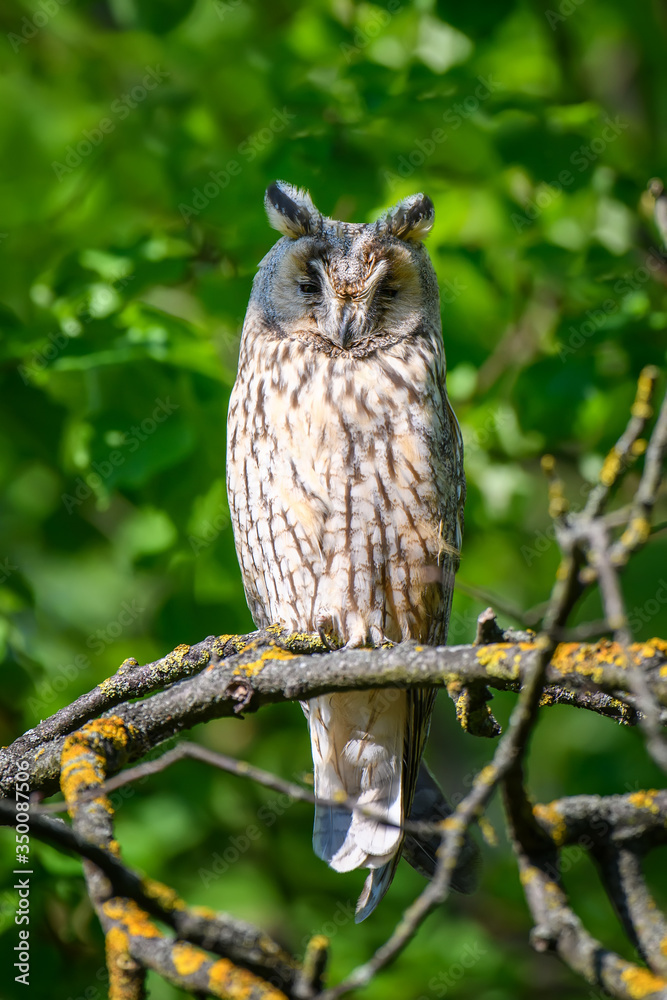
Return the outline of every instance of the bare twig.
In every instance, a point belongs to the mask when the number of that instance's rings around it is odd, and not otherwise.
[[[164,771],[181,760],[190,759],[198,760],[239,777],[246,778],[291,798],[308,804],[344,808],[376,820],[386,826],[400,828],[406,832],[424,836],[439,832],[442,823],[414,822],[407,820],[402,823],[392,822],[384,813],[367,806],[361,806],[352,798],[325,799],[317,797],[310,790],[248,763],[211,750],[198,744],[184,741],[158,757],[122,771],[114,777],[105,780],[87,792],[79,794],[77,801],[81,804],[93,800],[101,794],[106,795],[122,787]],[[32,806],[31,815],[46,815],[67,811],[69,807],[65,801],[51,805]]]
[[[594,855],[608,894],[624,926],[630,940],[649,967],[657,974],[667,977],[667,956],[664,949],[664,943],[667,938],[667,923],[649,892],[644,879],[640,859],[634,847],[610,847],[597,850]]]

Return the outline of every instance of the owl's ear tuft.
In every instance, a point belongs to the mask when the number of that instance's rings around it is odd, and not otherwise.
[[[433,227],[435,214],[434,206],[430,198],[426,195],[420,193],[408,197],[404,199],[386,213],[379,222],[381,229],[390,235],[403,240],[418,241],[425,239]]]
[[[320,214],[314,205],[308,192],[283,181],[276,181],[268,187],[265,196],[265,205],[270,225],[282,234],[293,239],[313,233],[320,221]]]

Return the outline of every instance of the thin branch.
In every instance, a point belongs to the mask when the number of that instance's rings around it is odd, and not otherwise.
[[[42,815],[31,809],[30,828],[31,836],[64,852],[88,860],[105,875],[115,896],[130,898],[149,914],[173,929],[179,937],[245,966],[260,975],[279,975],[287,986],[296,975],[296,965],[266,933],[247,923],[218,913],[213,921],[209,913],[206,917],[187,907],[172,890],[140,875],[126,866],[106,849],[90,842],[62,821]],[[0,799],[0,826],[16,826],[16,810],[14,802]]]
[[[534,815],[546,835],[560,848],[570,845],[584,845],[592,848],[610,846],[620,847],[627,846],[645,852],[652,848],[667,843],[667,791],[649,790],[640,790],[629,794],[600,797],[596,795],[573,796],[534,806]]]
[[[133,658],[125,659],[116,673],[18,738],[12,745],[16,754],[28,756],[49,741],[66,735],[122,703],[160,691],[181,680],[197,674],[215,660],[237,653],[250,643],[267,639],[279,640],[282,631],[270,628],[243,635],[210,636],[194,645],[181,644],[165,656],[142,666]],[[289,637],[289,649],[295,653],[309,653],[326,651],[318,635],[297,634]]]
[[[588,520],[599,517],[605,508],[612,488],[618,481],[621,474],[627,471],[630,466],[642,452],[642,448],[636,447],[653,413],[651,402],[660,372],[655,366],[646,366],[640,375],[629,422],[624,432],[606,456],[600,475],[600,482],[590,493],[582,517]]]
[[[635,850],[627,847],[607,848],[593,853],[608,894],[623,924],[631,942],[637,949],[642,958],[653,971],[667,977],[667,957],[663,946],[667,938],[667,922],[658,908],[645,883],[640,858]]]
[[[166,770],[174,764],[185,759],[198,760],[239,777],[246,778],[296,800],[313,805],[342,808],[376,820],[384,826],[401,829],[408,833],[424,836],[439,832],[442,826],[440,822],[412,822],[408,820],[398,823],[388,819],[385,813],[368,806],[362,806],[354,799],[348,797],[332,799],[320,798],[306,788],[248,763],[211,750],[198,744],[184,741],[160,756],[130,768],[125,769],[114,777],[105,780],[88,791],[79,795],[77,801],[81,804],[92,801],[101,794],[106,795],[122,787]],[[47,815],[66,811],[70,808],[65,801],[49,805],[32,806],[31,814]]]
[[[612,547],[611,558],[615,565],[621,566],[626,564],[631,554],[637,551],[646,541],[650,534],[650,518],[658,496],[664,472],[665,458],[667,454],[667,393],[663,400],[655,426],[647,447],[642,475],[632,504],[628,527],[621,537]]]
[[[667,771],[667,748],[661,732],[661,713],[641,668],[630,664],[629,650],[631,635],[629,630],[626,610],[616,568],[612,562],[609,538],[599,520],[592,522],[589,529],[592,563],[596,572],[606,616],[615,631],[617,643],[621,646],[624,666],[628,671],[632,687],[641,712],[640,724],[644,730],[649,752],[658,765]]]

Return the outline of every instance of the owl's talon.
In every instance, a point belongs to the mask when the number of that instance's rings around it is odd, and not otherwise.
[[[336,644],[332,640],[325,630],[324,626],[319,626],[317,630],[322,643],[326,646],[328,650],[333,651],[337,648]]]

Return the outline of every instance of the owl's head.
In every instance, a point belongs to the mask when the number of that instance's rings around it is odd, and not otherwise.
[[[352,224],[332,220],[319,213],[308,193],[284,182],[276,182],[266,190],[265,203],[270,223],[283,236],[261,262],[250,305],[262,312],[265,325],[279,336],[307,342],[331,355],[363,356],[421,331],[430,334],[441,329],[436,277],[423,242],[434,222],[434,206],[428,197],[419,193],[403,200],[373,224]]]

